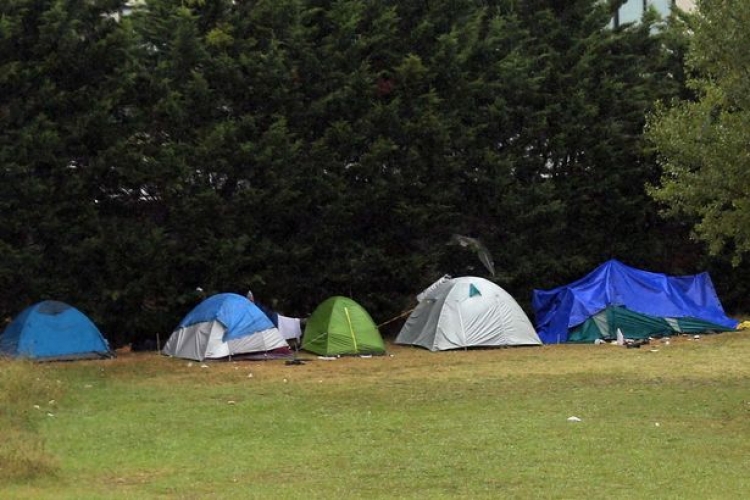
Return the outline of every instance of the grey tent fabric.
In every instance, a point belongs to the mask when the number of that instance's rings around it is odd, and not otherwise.
[[[491,281],[477,277],[461,277],[450,279],[442,278],[419,295],[419,303],[410,315],[395,340],[396,344],[407,344],[416,345],[435,351],[475,347],[489,347],[531,345],[541,345],[541,342],[529,318],[511,295]]]
[[[280,349],[289,348],[287,343],[276,328],[272,328],[255,333],[228,340],[225,339],[226,327],[218,321],[210,321],[179,328],[174,331],[163,348],[163,354],[176,357],[201,361],[205,359],[220,359],[230,356],[240,356],[252,353],[265,353]]]

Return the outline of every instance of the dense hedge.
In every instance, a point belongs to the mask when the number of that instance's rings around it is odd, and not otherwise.
[[[496,1],[364,2],[360,0],[260,2],[153,0],[130,16],[115,16],[117,1],[14,0],[0,5],[0,207],[3,223],[0,227],[0,308],[7,317],[33,302],[48,298],[67,301],[91,315],[115,346],[169,331],[204,293],[253,290],[258,298],[287,315],[304,316],[329,295],[347,295],[362,303],[380,324],[411,308],[415,294],[442,275],[488,274],[471,249],[450,244],[453,233],[479,237],[494,255],[497,281],[528,309],[532,288],[549,288],[579,276],[609,257],[665,273],[687,273],[711,267],[727,272],[721,259],[707,260],[702,249],[689,241],[687,224],[663,222],[643,186],[659,178],[659,168],[641,141],[645,117],[655,101],[682,93],[680,51],[648,23],[616,31],[608,29],[610,14],[602,1]],[[736,290],[743,278],[733,273],[719,277],[720,291]]]

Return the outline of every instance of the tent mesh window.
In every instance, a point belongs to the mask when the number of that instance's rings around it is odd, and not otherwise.
[[[57,315],[67,310],[71,307],[64,303],[57,301],[45,301],[38,307],[37,312],[48,315]]]

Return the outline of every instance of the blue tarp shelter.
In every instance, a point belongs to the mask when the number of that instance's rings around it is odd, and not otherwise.
[[[0,354],[16,357],[21,357],[39,360],[62,360],[111,357],[113,354],[108,344],[95,324],[81,311],[63,302],[48,300],[31,306],[22,311],[6,328],[0,337]]]
[[[664,274],[645,271],[630,267],[617,260],[610,260],[575,282],[547,291],[534,289],[532,304],[535,314],[537,331],[541,340],[547,344],[568,342],[571,332],[607,309],[610,317],[624,317],[620,312],[614,316],[611,312],[617,309],[643,315],[644,323],[656,324],[653,319],[665,320],[671,331],[679,332],[681,323],[692,331],[729,331],[735,329],[739,323],[725,314],[708,273],[685,276],[668,276]],[[635,315],[629,314],[631,324]]]

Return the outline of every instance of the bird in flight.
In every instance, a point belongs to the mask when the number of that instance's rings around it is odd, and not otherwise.
[[[489,251],[483,243],[479,239],[461,235],[454,234],[451,239],[452,243],[460,245],[461,247],[468,248],[476,252],[479,259],[493,277],[495,275],[495,268],[493,259]]]

